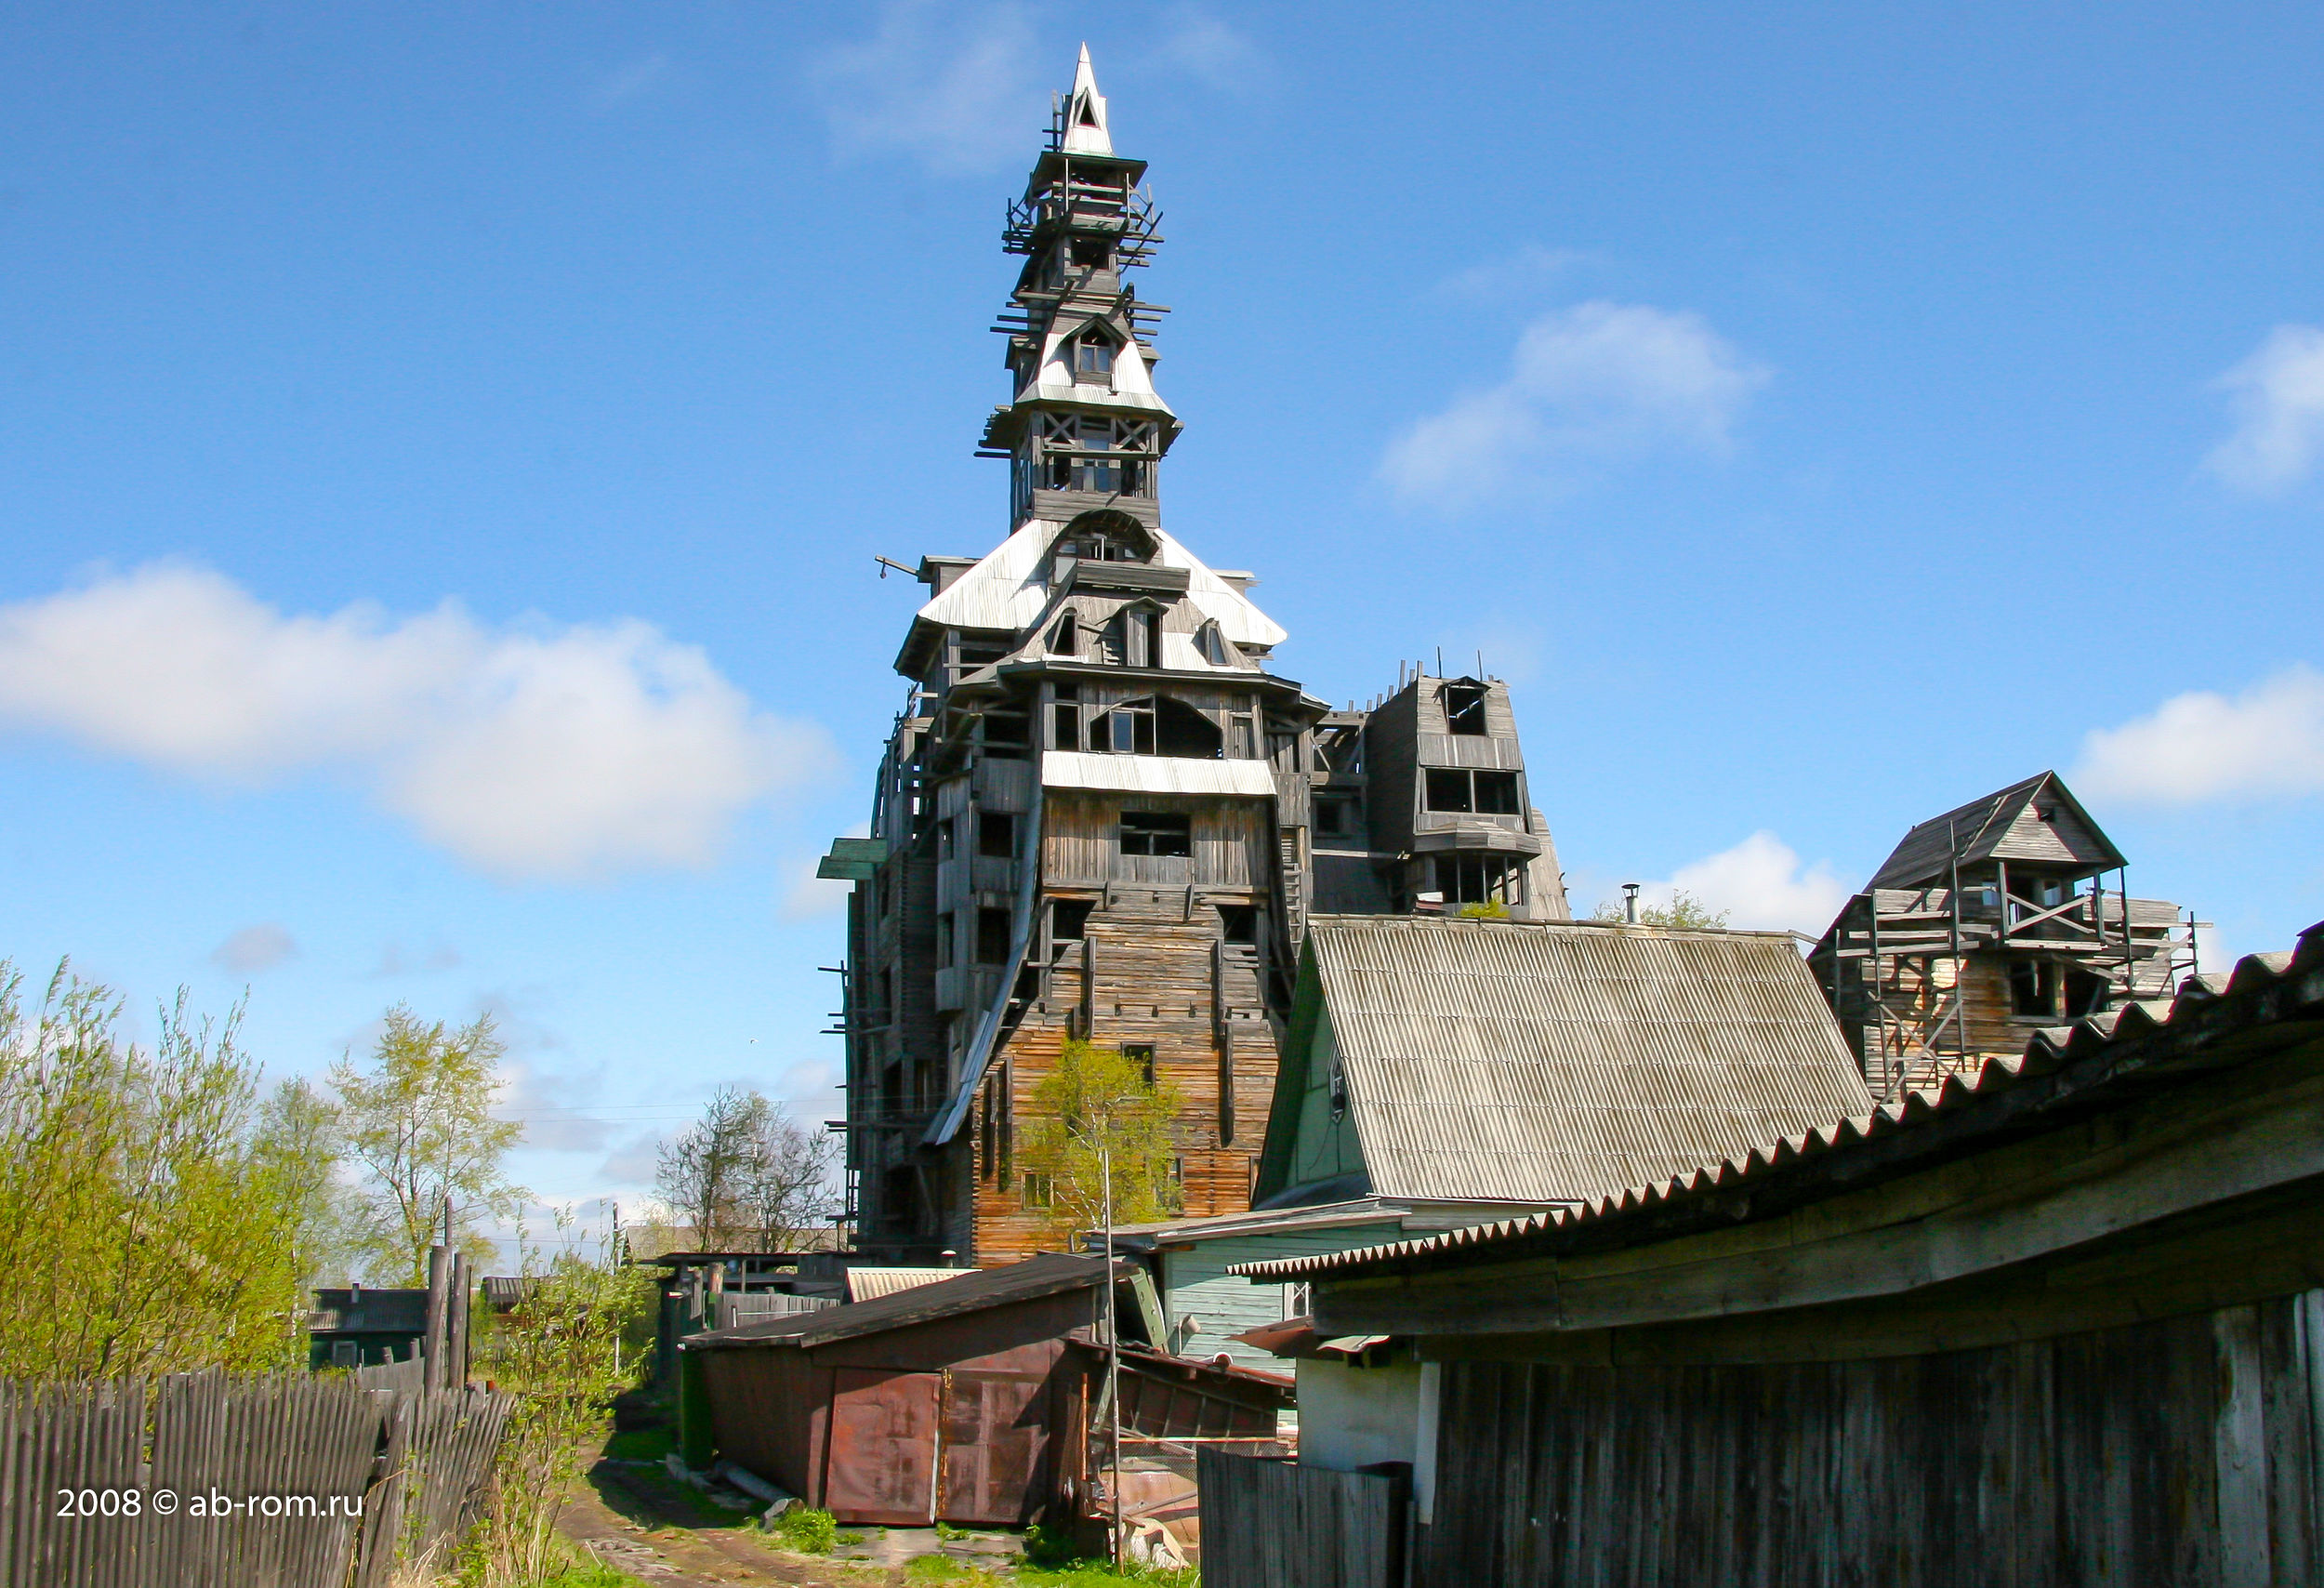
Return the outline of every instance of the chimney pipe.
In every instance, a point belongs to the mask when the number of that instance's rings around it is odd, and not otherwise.
[[[1635,882],[1622,884],[1625,897],[1624,906],[1626,924],[1639,924],[1638,899],[1641,885]]]

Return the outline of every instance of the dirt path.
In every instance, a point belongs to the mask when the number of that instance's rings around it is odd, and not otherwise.
[[[900,1572],[825,1563],[776,1552],[755,1542],[734,1520],[705,1518],[695,1499],[653,1473],[601,1462],[586,1486],[560,1516],[560,1530],[608,1564],[658,1588],[722,1588],[733,1584],[790,1585],[794,1588],[868,1588],[905,1581]]]

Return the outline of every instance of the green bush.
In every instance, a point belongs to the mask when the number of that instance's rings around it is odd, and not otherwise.
[[[809,1554],[828,1554],[839,1541],[836,1519],[829,1511],[809,1509],[802,1506],[793,1508],[762,1523],[765,1530],[786,1547]]]

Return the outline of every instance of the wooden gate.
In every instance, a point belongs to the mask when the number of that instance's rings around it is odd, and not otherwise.
[[[940,1515],[947,1523],[1018,1527],[1028,1521],[1029,1502],[1046,1450],[1048,1381],[1044,1375],[955,1370],[945,1375]]]
[[[836,1369],[825,1470],[825,1505],[841,1522],[925,1528],[935,1521],[941,1374]]]
[[[1298,1464],[1297,1461],[1235,1455],[1204,1446],[1197,1462],[1202,1523],[1202,1573],[1205,1588],[1395,1588],[1403,1582],[1408,1472],[1403,1467],[1360,1472],[1339,1472]]]

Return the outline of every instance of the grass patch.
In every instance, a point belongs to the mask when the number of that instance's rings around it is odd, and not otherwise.
[[[1106,1588],[1124,1583],[1146,1584],[1153,1588],[1199,1588],[1199,1571],[1194,1568],[1170,1570],[1128,1565],[1117,1573],[1107,1561],[1094,1559],[1059,1568],[1024,1568],[1016,1574],[1015,1581],[1045,1588]]]
[[[989,1578],[940,1553],[932,1553],[915,1557],[906,1563],[904,1569],[907,1577],[916,1581],[960,1581]]]
[[[831,1512],[794,1506],[778,1516],[761,1522],[764,1532],[786,1547],[803,1553],[819,1555],[827,1554],[842,1540]]]

